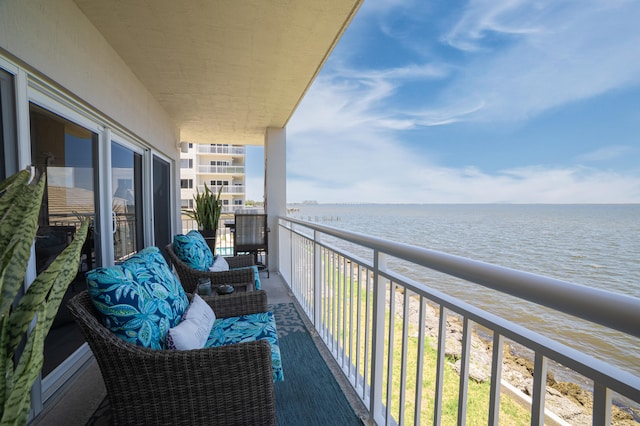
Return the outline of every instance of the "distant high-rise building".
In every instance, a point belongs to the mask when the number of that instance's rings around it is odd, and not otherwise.
[[[188,209],[193,207],[193,197],[197,191],[203,192],[205,182],[212,191],[217,192],[222,185],[223,213],[232,213],[244,207],[245,201],[245,147],[240,145],[218,144],[196,144],[184,142],[180,145],[187,147],[186,152],[181,152],[180,161],[181,191],[180,190],[181,204],[182,209]]]

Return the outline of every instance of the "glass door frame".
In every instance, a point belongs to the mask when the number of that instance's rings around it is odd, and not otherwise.
[[[141,156],[141,182],[140,182],[142,193],[140,194],[141,206],[136,206],[136,209],[141,207],[141,223],[138,225],[143,227],[143,236],[142,247],[147,247],[150,243],[149,235],[154,236],[148,232],[154,224],[150,220],[150,210],[148,206],[151,201],[149,186],[152,180],[148,176],[151,172],[148,159],[151,157],[150,150],[132,142],[117,132],[107,128],[109,135],[109,156],[108,154],[109,171],[111,172],[112,168],[111,159],[112,142]],[[109,190],[110,207],[113,200],[112,176],[110,172],[108,184]],[[115,253],[113,253],[109,259],[115,259]],[[111,227],[112,234],[116,231]],[[112,245],[112,250],[116,249]]]
[[[144,231],[144,246],[154,245],[153,200],[153,163],[155,157],[169,163],[170,234],[174,234],[179,225],[177,200],[179,199],[178,181],[179,157],[166,155],[151,146],[151,142],[141,139],[127,129],[122,127],[100,111],[56,85],[14,62],[0,53],[0,68],[14,76],[13,84],[15,104],[15,130],[17,142],[17,170],[31,166],[31,148],[30,103],[97,134],[98,143],[97,156],[97,173],[98,177],[95,188],[98,193],[98,206],[96,206],[97,230],[99,240],[96,244],[96,261],[98,265],[109,266],[113,264],[113,243],[111,235],[111,160],[111,142],[115,141],[142,154],[142,216]],[[37,379],[31,391],[31,407],[30,420],[44,410],[44,404],[49,400],[77,373],[82,370],[93,357],[88,345],[85,343],[44,378]],[[32,255],[25,279],[25,289],[36,277],[36,258]]]
[[[175,212],[175,164],[173,160],[158,152],[147,147],[145,143],[125,131],[114,130],[107,124],[107,120],[49,85],[34,78],[27,78],[25,73],[23,80],[26,87],[23,102],[18,102],[16,109],[23,108],[22,114],[18,113],[18,125],[24,134],[19,136],[20,164],[30,164],[31,154],[29,114],[29,104],[32,103],[44,109],[91,131],[98,135],[98,179],[95,186],[98,193],[99,201],[96,210],[96,247],[96,265],[101,266],[110,266],[114,264],[113,228],[111,219],[112,199],[111,144],[115,142],[124,147],[142,155],[142,218],[144,234],[143,246],[153,245],[153,206],[152,165],[154,155],[168,162],[171,168],[171,184],[172,216]],[[43,409],[45,401],[49,399],[93,356],[86,342],[48,375],[36,381],[32,390],[32,413],[38,413]],[[31,260],[27,277],[27,284],[35,278],[35,259]],[[16,83],[16,92],[20,89]],[[174,219],[171,226],[175,226]]]
[[[72,107],[70,103],[56,93],[32,81],[29,81],[28,98],[25,108],[29,109],[29,102],[74,123],[98,135],[98,173],[100,177],[104,176],[105,165],[102,159],[102,148],[104,144],[104,127],[81,111]],[[32,408],[37,411],[42,409],[45,401],[52,397],[59,388],[93,356],[86,342],[70,356],[61,363],[50,373],[36,382],[32,391]],[[102,250],[96,249],[96,261],[98,265],[104,264],[104,231],[105,221],[101,220],[103,212],[96,210],[96,217],[94,221],[97,235],[102,236],[100,243],[95,245]],[[99,195],[99,205],[104,205],[104,193],[100,183],[105,179],[101,177],[96,184]],[[35,260],[33,256],[29,266],[35,278]],[[25,127],[29,128],[28,119]],[[27,147],[30,152],[31,143]],[[31,158],[31,152],[27,158]]]
[[[149,174],[143,175],[143,179],[148,179],[144,187],[148,201],[145,205],[145,217],[148,218],[149,226],[145,227],[145,238],[148,246],[159,244],[155,240],[155,232],[154,211],[155,207],[154,188],[154,157],[169,164],[169,195],[170,210],[169,215],[170,219],[170,225],[169,234],[172,236],[182,231],[181,227],[176,233],[176,215],[181,216],[176,209],[176,202],[180,196],[179,188],[176,193],[176,186],[179,181],[180,176],[175,177],[176,164],[173,160],[157,151],[149,150],[149,155],[143,158],[143,164],[148,166]]]

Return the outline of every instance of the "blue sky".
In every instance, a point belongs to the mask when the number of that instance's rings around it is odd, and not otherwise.
[[[515,0],[366,0],[287,126],[287,201],[425,203],[640,203],[640,0],[519,1]],[[249,188],[254,177],[248,176]]]

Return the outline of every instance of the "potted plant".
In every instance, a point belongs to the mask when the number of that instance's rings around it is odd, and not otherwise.
[[[184,211],[185,215],[192,219],[197,223],[199,231],[207,242],[213,254],[215,254],[216,233],[222,209],[221,195],[223,186],[220,187],[217,193],[212,191],[205,182],[204,187],[204,192],[200,193],[197,189],[194,198],[194,205],[193,209]]]
[[[0,382],[0,425],[26,425],[30,407],[30,390],[42,368],[44,356],[44,343],[67,288],[78,272],[81,250],[87,234],[89,222],[85,220],[75,234],[75,238],[29,286],[20,298],[19,294],[23,285],[31,252],[38,227],[38,218],[45,186],[45,175],[34,179],[29,170],[23,170],[0,183],[0,282],[0,337],[0,367],[3,378]]]

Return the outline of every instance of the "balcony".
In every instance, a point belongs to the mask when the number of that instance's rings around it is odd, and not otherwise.
[[[477,369],[485,366],[489,386],[480,424],[502,424],[500,407],[506,400],[525,407],[530,424],[611,424],[612,417],[621,414],[612,406],[640,407],[640,378],[635,371],[624,371],[610,362],[576,350],[548,337],[436,290],[407,276],[414,269],[425,268],[475,283],[495,293],[495,298],[503,303],[530,304],[558,315],[568,314],[619,332],[636,345],[640,334],[640,299],[625,296],[394,242],[282,217],[279,221],[280,271],[354,390],[359,396],[374,424],[464,424],[464,420],[479,413],[467,411],[472,402],[468,397],[473,381],[479,381]],[[569,377],[588,394],[594,410],[575,419],[564,420],[555,414],[554,393],[548,374]],[[534,370],[527,386],[529,395],[515,389],[508,380],[507,359],[516,345]],[[457,361],[459,375],[454,380],[457,393],[454,401],[442,390],[447,388],[447,364]],[[492,347],[485,362],[478,361],[481,346]],[[452,416],[450,412],[453,403],[457,412]]]
[[[203,144],[198,144],[196,152],[199,154],[211,154],[234,155],[245,155],[245,147],[223,146],[214,146]]]
[[[245,185],[223,185],[222,188],[222,194],[245,194]],[[212,192],[216,193],[220,190],[220,186],[215,185],[213,186],[208,186]],[[197,191],[201,193],[204,192],[205,188],[204,185],[197,185]]]
[[[467,259],[289,218],[280,218],[278,222],[280,274],[264,280],[270,303],[280,303],[292,296],[315,329],[327,352],[354,410],[373,424],[463,424],[473,416],[482,416],[481,424],[503,424],[505,413],[500,407],[516,405],[520,411],[519,418],[528,424],[618,424],[611,418],[628,415],[627,409],[640,407],[640,377],[634,372],[624,371],[607,360],[575,350],[562,342],[506,320],[407,277],[412,269],[426,268],[478,284],[506,303],[527,303],[553,311],[557,315],[570,314],[623,334],[636,343],[640,335],[640,299],[629,297]],[[74,410],[92,411],[105,394],[103,388],[91,385],[91,390],[80,390],[83,382],[100,381],[94,364],[84,373],[92,379],[82,380],[51,409],[37,420],[36,424],[67,421]],[[572,418],[563,418],[558,414],[559,394],[547,376],[558,374],[572,378],[583,389],[593,408]],[[508,348],[517,347],[531,363],[532,374],[525,378],[529,395],[512,385]],[[478,368],[486,371],[485,399],[472,413],[469,408],[478,402],[469,398],[471,392],[477,397]],[[487,347],[488,359],[479,362],[482,346]],[[457,374],[451,375],[451,365],[457,360]],[[75,401],[73,392],[80,392],[82,403]],[[288,365],[290,369],[305,368],[300,365]],[[453,397],[447,390],[454,386]]]
[[[212,165],[199,165],[197,171],[198,174],[227,174],[225,175],[234,174],[244,174],[245,170],[244,166],[234,166],[228,165],[230,166]]]

